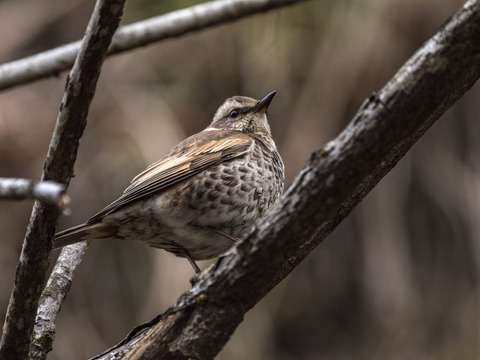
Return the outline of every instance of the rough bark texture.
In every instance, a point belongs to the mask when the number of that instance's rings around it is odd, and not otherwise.
[[[180,36],[188,33],[242,18],[262,11],[266,11],[305,1],[307,0],[223,0],[209,2],[125,26],[119,29],[112,42],[109,54],[112,55],[143,46],[168,38]],[[47,77],[56,76],[61,72],[71,67],[80,48],[81,41],[78,41],[65,45],[23,59],[0,65],[0,90],[27,83]]]
[[[316,151],[280,202],[259,221],[257,229],[245,240],[233,248],[212,267],[198,276],[191,290],[185,293],[167,312],[150,323],[135,330],[120,344],[94,359],[212,359],[221,349],[243,318],[244,313],[254,306],[333,230],[439,117],[447,109],[473,85],[480,75],[480,1],[468,1],[460,11],[448,21],[436,35],[422,46],[383,89],[369,98],[346,129],[323,149]]]
[[[93,96],[100,69],[113,35],[118,26],[122,14],[124,1],[120,0],[98,1],[91,19],[77,59],[67,81],[66,89],[44,167],[42,179],[68,184],[73,172],[73,165],[76,157],[79,140],[85,127],[89,105]],[[0,359],[10,359],[15,360],[27,358],[39,299],[44,285],[55,229],[60,212],[56,205],[46,205],[37,201],[34,205],[24,242],[6,317],[0,347]]]
[[[48,354],[52,349],[55,336],[55,321],[61,306],[65,298],[68,293],[73,280],[74,271],[79,265],[88,246],[87,241],[63,248],[39,301],[35,323],[29,355],[30,359],[46,359]]]

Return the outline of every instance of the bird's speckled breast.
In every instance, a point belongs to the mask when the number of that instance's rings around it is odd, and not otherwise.
[[[241,157],[226,161],[204,171],[177,185],[175,191],[166,192],[154,200],[156,202],[154,219],[159,225],[152,227],[160,230],[157,234],[148,234],[145,239],[150,245],[163,248],[180,256],[185,256],[182,248],[187,250],[194,259],[204,259],[216,257],[233,245],[234,241],[224,234],[239,239],[249,231],[258,217],[283,194],[284,174],[283,163],[277,152],[271,152],[262,143],[254,141],[250,151]]]

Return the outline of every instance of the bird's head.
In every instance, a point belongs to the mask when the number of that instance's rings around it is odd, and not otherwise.
[[[275,91],[272,91],[261,100],[257,100],[252,98],[240,96],[236,96],[226,99],[216,112],[213,120],[207,130],[224,129],[239,131],[246,133],[251,133],[266,139],[271,140],[271,132],[267,117],[267,111],[268,107],[276,93]]]

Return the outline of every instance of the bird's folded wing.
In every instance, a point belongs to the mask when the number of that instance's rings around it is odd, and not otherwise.
[[[133,179],[130,185],[124,192],[121,197],[106,207],[87,221],[87,225],[100,222],[102,217],[131,204],[154,193],[176,184],[210,167],[225,161],[242,156],[246,153],[254,141],[251,137],[241,133],[235,136],[231,135],[220,139],[213,139],[207,142],[206,141],[196,142],[194,137],[189,138],[175,147],[172,151],[159,161],[151,165],[145,170]]]

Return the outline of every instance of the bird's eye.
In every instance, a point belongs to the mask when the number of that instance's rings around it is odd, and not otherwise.
[[[230,113],[230,118],[235,118],[237,117],[239,113],[238,110],[232,110]]]

